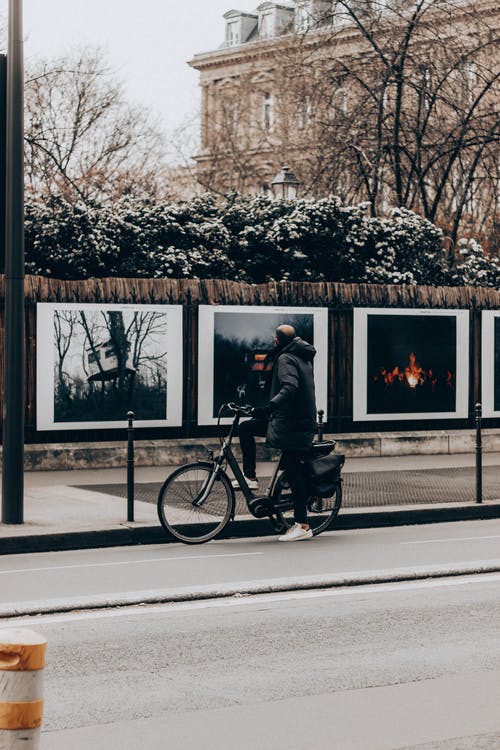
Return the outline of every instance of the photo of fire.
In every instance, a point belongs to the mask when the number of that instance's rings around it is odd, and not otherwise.
[[[454,316],[401,315],[367,315],[367,413],[372,414],[386,414],[452,412],[456,411],[457,327],[457,322]]]

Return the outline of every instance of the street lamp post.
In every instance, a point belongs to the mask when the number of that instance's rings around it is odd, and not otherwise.
[[[289,167],[285,165],[275,177],[271,184],[275,197],[287,200],[296,199],[298,192],[298,188],[301,183]]]
[[[25,373],[24,352],[24,126],[24,76],[23,53],[22,0],[9,0],[7,67],[6,165],[5,303],[4,354],[2,505],[2,523],[23,524],[24,478],[24,394]]]

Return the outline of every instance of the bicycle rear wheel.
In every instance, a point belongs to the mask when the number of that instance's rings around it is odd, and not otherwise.
[[[317,535],[326,530],[330,527],[338,514],[342,503],[342,487],[341,482],[337,482],[335,491],[331,497],[327,498],[309,498],[307,505],[308,509],[308,522],[313,532],[313,535]],[[282,523],[285,530],[294,524],[293,504],[290,490],[283,474],[278,481],[274,498],[276,513],[278,521]]]
[[[183,466],[176,470],[166,479],[159,493],[157,506],[159,519],[164,529],[177,539],[185,543],[192,544],[207,542],[221,532],[231,517],[234,500],[233,491],[225,474],[219,474],[202,506],[197,506],[196,502],[203,494],[214,471],[213,463],[198,462]]]

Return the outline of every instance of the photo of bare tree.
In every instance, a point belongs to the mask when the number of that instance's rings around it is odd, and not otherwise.
[[[122,425],[128,411],[133,411],[138,424],[179,424],[182,401],[182,383],[178,375],[182,370],[182,311],[177,306],[40,304],[38,308],[39,341],[47,341],[47,335],[52,341],[52,363],[47,363],[40,359],[37,364],[38,386],[38,430],[64,426],[99,427]],[[47,388],[52,397],[47,400]]]
[[[199,307],[199,355],[198,418],[199,424],[216,424],[221,404],[236,401],[240,398],[255,407],[261,406],[268,401],[271,372],[266,358],[274,346],[273,340],[276,327],[285,323],[293,326],[299,336],[315,346],[317,352],[314,362],[317,408],[326,411],[327,393],[327,357],[328,345],[327,334],[328,312],[326,308],[299,307],[243,306],[234,305],[208,306]]]

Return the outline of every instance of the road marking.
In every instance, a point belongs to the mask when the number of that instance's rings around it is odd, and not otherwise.
[[[19,618],[5,618],[5,622],[11,627],[58,624],[67,622],[98,619],[140,616],[146,614],[173,614],[194,610],[256,605],[307,599],[365,595],[416,589],[446,587],[485,583],[500,582],[500,574],[485,573],[446,579],[426,579],[421,581],[399,582],[387,584],[374,584],[330,589],[308,590],[251,595],[235,595],[230,597],[177,603],[173,602],[154,605],[135,605],[103,610],[93,610],[62,614],[42,614]]]
[[[412,541],[400,542],[401,545],[420,544],[425,544],[450,542],[475,540],[494,539],[500,539],[500,535],[487,535],[485,536],[480,536],[452,538],[439,539],[419,540]]]
[[[103,563],[81,564],[75,564],[60,566],[53,566],[36,568],[5,570],[0,572],[0,574],[24,573],[43,572],[57,570],[90,568],[122,565],[152,563],[158,562],[173,561],[196,560],[202,559],[221,558],[250,556],[263,555],[263,552],[253,552],[249,553],[229,553],[223,554],[201,555],[156,558],[148,559],[109,562]]]

